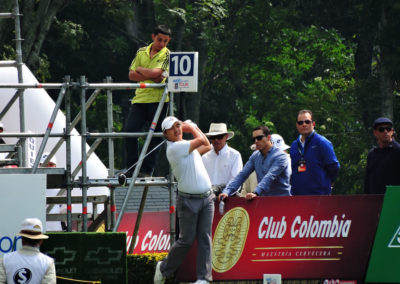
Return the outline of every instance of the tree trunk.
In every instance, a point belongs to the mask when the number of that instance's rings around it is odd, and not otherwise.
[[[63,9],[71,0],[45,0],[39,1],[25,0],[20,3],[21,24],[22,50],[23,60],[31,69],[35,69],[39,67],[39,58],[42,45],[57,12]],[[10,45],[14,36],[14,32],[15,28],[13,19],[6,20],[0,20],[0,53],[2,53],[5,45]],[[11,0],[3,0],[0,4],[0,12],[4,13],[13,11],[15,1]]]
[[[387,62],[387,56],[391,51],[387,47],[387,45],[383,43],[381,46],[380,74],[380,81],[381,103],[381,115],[389,118],[393,120],[393,93],[394,89],[393,82],[387,67],[391,63]],[[387,28],[387,23],[385,10],[385,6],[386,5],[382,4],[381,15],[381,23],[380,34]]]
[[[133,41],[137,43],[138,45],[136,49],[147,44],[151,39],[151,35],[155,26],[156,26],[154,5],[153,0],[144,0],[140,1],[134,1],[133,6],[134,15],[134,20],[129,23],[128,30],[129,33],[132,37]]]
[[[183,38],[185,33],[185,22],[180,18],[178,18],[175,26],[172,32],[173,34],[173,40],[176,47],[174,51],[182,51]],[[174,101],[177,111],[176,116],[182,119],[186,117],[185,98],[185,93],[177,93],[174,97]],[[180,0],[179,3],[179,8],[185,9],[186,0]]]
[[[34,69],[38,68],[40,63],[39,60],[41,48],[44,40],[57,13],[68,5],[71,0],[52,0],[32,1],[26,0],[21,4],[23,17],[21,26],[23,41],[22,49],[24,62],[29,66]]]
[[[185,104],[186,114],[185,118],[189,118],[193,121],[200,123],[200,106],[202,102],[202,96],[203,88],[201,88],[208,59],[208,41],[204,38],[196,38],[193,43],[193,46],[197,47],[197,51],[199,52],[198,83],[199,89],[197,93],[187,93],[185,97]],[[193,33],[199,35],[205,32],[204,30],[204,26],[201,25],[199,30],[193,32]]]
[[[11,40],[14,39],[14,34],[10,32],[15,29],[14,28],[14,21],[11,17],[7,19],[0,19],[0,54],[3,54],[4,50],[6,44],[10,45],[14,45],[16,43],[15,42]],[[0,3],[0,13],[12,13],[14,9],[14,5],[15,1],[13,0],[1,0]]]

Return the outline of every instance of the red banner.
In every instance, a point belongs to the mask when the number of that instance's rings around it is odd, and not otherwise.
[[[242,198],[229,198],[225,203],[225,210],[223,216],[219,212],[217,203],[213,225],[213,280],[229,280],[262,279],[264,274],[281,274],[283,279],[345,279],[362,281],[364,277],[381,210],[383,196],[375,195],[353,195],[351,196],[307,196],[285,197],[258,197],[251,201],[247,201]],[[178,281],[190,281],[196,279],[195,267],[196,251],[194,246],[180,268],[178,274]]]
[[[169,230],[170,226],[169,215],[169,211],[163,212],[143,212],[142,218],[133,254],[142,254],[148,252],[153,253],[168,252],[170,245],[170,237]],[[125,213],[121,221],[118,231],[127,233],[127,251],[128,253],[134,229],[136,223],[137,213]]]

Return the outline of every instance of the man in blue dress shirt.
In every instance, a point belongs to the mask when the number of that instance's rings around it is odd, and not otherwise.
[[[285,153],[280,149],[272,144],[270,130],[265,126],[258,126],[253,131],[252,136],[253,142],[256,146],[256,151],[252,154],[242,170],[227,186],[219,196],[219,200],[222,200],[236,193],[240,187],[254,170],[256,173],[258,184],[254,191],[246,194],[245,199],[250,200],[258,196],[289,196],[291,187],[289,182],[290,176],[290,166]]]

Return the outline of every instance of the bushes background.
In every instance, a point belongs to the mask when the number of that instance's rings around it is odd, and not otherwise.
[[[162,260],[167,257],[167,253],[146,253],[144,254],[135,254],[127,255],[128,277],[128,283],[131,284],[135,283],[140,284],[152,284],[154,275],[155,269],[157,262]],[[167,279],[165,283],[175,283],[174,277],[170,277],[172,278]]]

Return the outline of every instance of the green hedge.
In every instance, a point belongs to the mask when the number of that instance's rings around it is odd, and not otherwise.
[[[167,255],[167,253],[147,253],[143,254],[132,254],[127,256],[128,278],[128,283],[131,284],[135,283],[142,284],[148,284],[146,283],[152,284],[156,266],[157,262],[164,259]],[[177,283],[174,281],[174,277],[170,277],[172,278],[167,279],[165,283]]]

